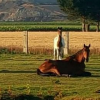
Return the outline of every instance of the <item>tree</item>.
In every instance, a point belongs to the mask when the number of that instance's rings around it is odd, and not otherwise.
[[[61,10],[62,10],[66,13],[67,13],[68,16],[71,15],[75,17],[83,19],[82,20],[82,31],[85,31],[86,30],[86,26],[85,28],[86,24],[86,20],[91,20],[99,22],[100,20],[100,8],[99,3],[100,5],[100,0],[92,0],[92,3],[91,0],[58,0],[58,2],[60,6]],[[88,28],[88,25],[87,26]]]
[[[99,3],[100,5],[100,0],[94,0],[93,4],[94,2],[93,6],[92,4],[89,10],[90,14],[88,19],[90,19],[96,22],[97,23],[97,27],[96,31],[99,31],[99,27],[100,17],[100,8]]]

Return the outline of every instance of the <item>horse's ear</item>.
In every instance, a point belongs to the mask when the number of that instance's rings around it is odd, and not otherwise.
[[[89,44],[89,48],[91,45],[92,44]]]
[[[58,28],[60,31],[62,27],[58,27]]]
[[[59,28],[62,30],[62,27]]]
[[[84,48],[86,46],[84,43]]]

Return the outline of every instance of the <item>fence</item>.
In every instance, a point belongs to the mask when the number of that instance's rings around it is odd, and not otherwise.
[[[49,50],[53,51],[53,40],[54,38],[57,34],[57,32],[29,32],[26,31],[22,32],[0,32],[0,45],[1,49],[3,47],[11,49],[9,50],[14,50],[20,48],[20,51],[23,52],[28,53],[29,51],[29,53],[33,50],[35,49],[36,51],[38,50],[42,51],[43,50],[47,50],[45,51],[49,52]],[[78,50],[82,48],[84,44],[89,45],[87,44],[91,44],[91,48],[92,52],[94,49],[95,53],[100,52],[100,45],[99,47],[100,41],[99,43],[100,39],[100,33],[98,32],[63,32],[63,38],[64,36],[66,46],[65,47],[64,53],[67,54],[70,52],[75,52],[75,50]]]
[[[64,54],[68,54],[69,46],[69,32],[65,32],[67,33],[64,33],[63,38],[64,36],[65,43]],[[24,40],[23,53],[24,51],[27,55],[28,51],[28,32],[26,30],[24,33]]]

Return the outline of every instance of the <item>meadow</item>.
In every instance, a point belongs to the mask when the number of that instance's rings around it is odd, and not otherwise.
[[[25,95],[28,99],[26,100],[100,100],[100,48],[99,43],[100,37],[99,32],[77,32],[81,30],[81,25],[79,22],[78,24],[74,23],[52,23],[35,23],[27,22],[23,23],[17,22],[11,23],[13,22],[1,22],[0,25],[0,55],[0,100],[23,100],[21,99],[14,99],[20,97],[25,97]],[[90,59],[88,63],[84,63],[86,64],[86,71],[92,72],[92,76],[88,77],[56,77],[58,76],[52,77],[45,77],[37,75],[36,71],[39,66],[46,60],[44,59],[53,59],[53,40],[56,35],[57,35],[57,31],[56,31],[58,26],[62,26],[64,30],[63,33],[70,31],[69,34],[69,51],[70,49],[69,56],[70,55],[76,52],[81,49],[82,49],[83,45],[84,44],[89,45],[87,44],[91,44],[90,53]],[[28,31],[29,33],[29,44],[28,42],[29,48],[29,54],[26,54],[22,53],[23,43],[23,31]],[[96,30],[95,29],[93,25],[92,30]],[[68,56],[68,55],[65,55],[65,57]]]
[[[7,98],[7,93],[9,94],[12,99],[14,96],[25,95],[36,97],[38,98],[36,99],[26,99],[29,100],[98,100],[100,99],[100,60],[100,56],[96,55],[90,55],[90,59],[88,63],[86,63],[86,71],[88,71],[92,73],[92,76],[88,77],[56,77],[58,76],[52,77],[45,77],[37,75],[36,71],[39,66],[46,60],[44,59],[52,59],[53,57],[53,55],[38,55],[28,54],[30,55],[22,54],[0,54],[0,97],[2,97],[2,94],[6,94],[5,98]],[[21,100],[23,99],[19,99],[17,100]],[[96,91],[98,91],[99,89],[99,92]],[[9,99],[4,99],[7,100]],[[11,98],[10,100],[12,100]]]

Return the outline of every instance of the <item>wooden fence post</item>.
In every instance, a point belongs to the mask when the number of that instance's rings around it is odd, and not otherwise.
[[[24,31],[23,44],[23,52],[27,54],[28,54],[28,31]]]
[[[65,44],[64,53],[65,55],[69,54],[69,32],[65,32],[64,35]]]

